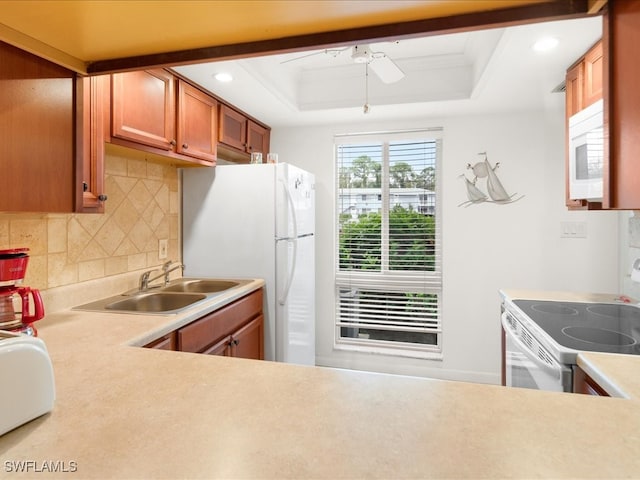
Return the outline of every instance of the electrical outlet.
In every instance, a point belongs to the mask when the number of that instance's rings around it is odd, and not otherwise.
[[[158,255],[159,259],[166,259],[168,256],[168,239],[161,239],[159,240],[159,244]]]

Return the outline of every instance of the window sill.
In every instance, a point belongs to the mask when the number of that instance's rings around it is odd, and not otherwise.
[[[413,358],[425,360],[438,361],[443,361],[443,355],[441,351],[417,349],[397,348],[392,348],[380,346],[349,343],[342,341],[344,342],[334,343],[334,350],[377,355],[381,355],[395,357]]]

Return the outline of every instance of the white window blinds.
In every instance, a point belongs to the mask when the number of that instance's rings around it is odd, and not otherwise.
[[[441,140],[423,134],[397,139],[382,134],[376,139],[336,138],[337,186],[337,250],[336,291],[337,297],[336,338],[338,344],[390,348],[400,351],[439,351],[441,328],[440,318],[441,266],[437,182]]]

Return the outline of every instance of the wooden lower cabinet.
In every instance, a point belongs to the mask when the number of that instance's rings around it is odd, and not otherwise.
[[[213,312],[177,330],[177,351],[231,356],[264,360],[264,328],[263,305],[263,290],[261,289],[253,292],[220,309]]]
[[[261,315],[250,322],[231,336],[230,349],[231,347],[231,356],[245,358],[256,359],[260,360],[264,359],[264,317]]]
[[[144,346],[148,348],[169,350],[263,360],[264,356],[264,338],[263,289],[259,289],[199,319]]]
[[[228,356],[261,360],[264,359],[264,316],[260,315],[236,332],[231,335],[225,337],[220,341],[201,353],[212,355]]]
[[[149,348],[163,350],[169,350],[173,351],[176,350],[176,332],[172,332],[160,338],[155,340],[144,346],[145,348]]]
[[[573,367],[573,392],[578,393],[597,396],[610,396],[602,387],[577,365]]]
[[[209,355],[228,356],[232,356],[231,346],[232,344],[232,336],[227,336],[215,344],[201,353]]]

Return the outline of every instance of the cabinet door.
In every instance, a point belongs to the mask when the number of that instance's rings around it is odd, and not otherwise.
[[[76,140],[78,144],[76,150],[79,157],[76,162],[76,211],[84,213],[103,213],[106,196],[104,192],[104,145],[109,112],[108,108],[110,81],[109,75],[78,78],[77,83],[77,133]]]
[[[178,350],[186,352],[202,352],[215,342],[216,343],[222,338],[232,334],[239,329],[251,319],[262,313],[263,303],[263,289],[255,291],[236,301],[193,322],[178,330]]]
[[[202,352],[203,354],[223,356],[232,356],[232,350],[231,343],[232,345],[232,340],[231,336],[227,336],[213,346]]]
[[[247,125],[247,120],[245,116],[234,110],[226,105],[222,104],[220,107],[220,116],[219,139],[220,142],[242,151],[246,151]]]
[[[603,98],[603,76],[604,74],[602,42],[598,42],[585,56],[584,61],[584,66],[583,105],[583,109],[597,101]]]
[[[114,74],[112,78],[112,136],[138,143],[167,150],[172,150],[175,143],[175,113],[174,78],[170,73],[163,70],[146,70]]]
[[[249,120],[247,124],[247,149],[250,153],[257,152],[263,153],[263,161],[266,161],[266,155],[269,151],[269,141],[270,139],[269,130],[254,122]]]
[[[567,119],[579,111],[583,109],[583,93],[584,63],[581,61],[567,71],[565,85],[566,115]]]
[[[260,315],[232,335],[231,346],[231,355],[235,357],[264,360],[264,316]]]
[[[608,396],[610,395],[577,365],[573,367],[573,392],[576,393],[585,394],[595,396]]]
[[[175,332],[174,332],[155,340],[144,346],[145,348],[149,348],[163,350],[168,350],[172,351],[176,350],[176,337]]]
[[[640,208],[640,138],[637,131],[640,127],[640,89],[637,82],[640,77],[640,64],[638,60],[638,47],[640,43],[640,2],[619,2],[608,2],[603,35],[604,68],[605,142],[605,152],[608,144],[609,158],[605,156],[603,205],[605,208],[634,210]]]
[[[203,160],[209,161],[213,165],[216,159],[217,135],[217,111],[218,105],[216,100],[183,81],[179,79],[178,88],[178,110],[177,141],[176,152]]]
[[[76,88],[76,76],[73,72],[0,41],[0,166],[2,170],[0,177],[0,212],[72,212],[75,208],[74,201],[76,181],[74,162],[74,147],[76,115],[74,92]]]
[[[565,103],[566,107],[565,120],[565,145],[567,146],[565,152],[565,205],[571,209],[579,209],[584,208],[584,204],[582,200],[570,199],[570,175],[569,136],[569,118],[583,108],[583,95],[584,63],[585,62],[581,61],[567,71],[565,83],[566,87],[565,94]]]

